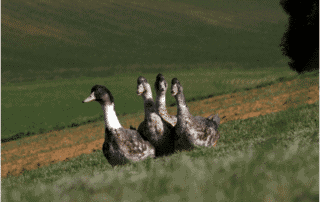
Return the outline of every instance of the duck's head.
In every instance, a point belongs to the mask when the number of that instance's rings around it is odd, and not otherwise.
[[[161,73],[159,73],[156,78],[155,87],[157,94],[159,93],[166,92],[168,87],[168,85],[164,77]]]
[[[100,85],[96,85],[92,87],[90,96],[81,102],[84,103],[94,101],[100,102],[99,103],[104,105],[105,104],[110,105],[114,103],[114,99],[111,93],[105,86]]]
[[[183,91],[183,89],[178,79],[177,78],[173,78],[171,84],[172,84],[171,87],[171,94],[172,96],[176,96],[178,93],[182,93]]]
[[[147,79],[141,76],[137,79],[137,95],[141,95],[145,96],[147,94],[151,94],[151,89],[150,85],[147,81]],[[152,98],[152,95],[151,96]]]

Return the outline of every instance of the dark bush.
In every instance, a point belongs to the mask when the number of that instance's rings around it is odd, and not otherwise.
[[[319,0],[309,0],[305,1],[301,0],[280,0],[280,4],[283,8],[285,12],[289,15],[289,23],[286,31],[283,36],[281,44],[283,54],[290,58],[289,66],[293,70],[297,71],[299,74],[308,71],[318,70],[319,68],[319,4]]]

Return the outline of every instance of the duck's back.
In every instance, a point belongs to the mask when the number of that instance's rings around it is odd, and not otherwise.
[[[219,133],[216,126],[213,121],[203,117],[199,116],[194,117],[190,116],[185,116],[177,122],[176,129],[177,138],[175,147],[179,150],[183,149],[188,150],[192,149],[194,145],[201,146],[214,146],[218,139],[220,138]]]
[[[204,117],[198,116],[197,116],[193,118],[193,120],[195,129],[197,132],[194,139],[195,139],[195,144],[201,146],[205,146],[207,147],[215,145],[216,142],[220,137],[217,124],[215,124],[215,122]]]
[[[154,157],[155,151],[153,146],[149,142],[144,140],[136,130],[124,129],[123,127],[118,129],[114,129],[110,130],[106,129],[106,136],[105,141],[103,147],[103,152],[105,156],[108,160],[111,165],[121,165],[126,163],[129,161],[137,161],[142,160],[148,157]]]

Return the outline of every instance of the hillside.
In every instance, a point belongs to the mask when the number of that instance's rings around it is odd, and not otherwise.
[[[267,4],[256,1],[216,1],[210,3],[206,1],[157,1],[143,0],[129,1],[125,0],[109,1],[96,0],[92,1],[44,1],[38,2],[33,0],[28,2],[19,0],[13,2],[6,0],[2,2],[2,18],[1,22],[2,30],[2,83],[13,82],[31,81],[37,79],[48,79],[67,78],[84,76],[108,76],[127,71],[125,70],[148,72],[153,71],[145,66],[157,64],[161,65],[172,64],[191,64],[221,62],[236,62],[238,66],[254,66],[258,67],[273,66],[284,64],[278,44],[285,29],[286,17],[277,2],[273,1]],[[109,70],[104,75],[99,74],[99,68],[105,68]],[[139,67],[129,69],[134,65]]]
[[[5,143],[2,143],[1,149],[2,153],[2,170],[1,174],[3,178],[9,175],[18,175],[22,174],[24,170],[32,170],[55,163],[69,160],[83,154],[91,154],[101,149],[104,139],[103,135],[104,131],[104,121],[97,122],[73,128],[50,132]],[[306,104],[316,104],[319,100],[319,87],[318,78],[303,78],[279,83],[258,89],[217,96],[207,99],[187,103],[192,114],[206,117],[212,114],[219,113],[221,120],[221,124],[235,120],[241,120],[275,113]],[[142,120],[143,122],[144,112],[119,116],[120,121],[125,128],[129,128],[130,125],[138,127]],[[288,124],[279,122],[277,119],[274,119],[273,125],[269,125],[276,133],[288,128]],[[218,141],[225,142],[228,138],[228,134],[238,129],[231,127],[221,131],[221,139]],[[319,107],[314,105],[317,109],[310,116],[315,119],[318,115]],[[168,108],[169,113],[176,114],[176,106]],[[227,141],[242,142],[244,140],[230,139]],[[301,120],[297,116],[296,119]],[[217,144],[225,144],[219,142]]]

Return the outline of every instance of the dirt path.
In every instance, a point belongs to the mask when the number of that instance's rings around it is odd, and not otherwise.
[[[36,136],[29,137],[24,139],[1,144],[1,177],[5,177],[8,175],[18,176],[26,170],[32,170],[44,166],[73,158],[83,154],[88,154],[101,149],[104,139],[104,122],[99,122],[73,128],[58,131],[54,131]],[[205,117],[211,114],[219,113],[222,123],[233,120],[250,118],[274,112],[285,110],[290,107],[294,107],[304,103],[311,104],[319,100],[319,87],[317,82],[313,79],[306,78],[302,80],[295,80],[277,84],[267,87],[225,95],[218,96],[203,100],[188,103],[191,113],[195,115],[200,115]],[[137,127],[144,117],[144,114],[140,114],[128,115],[119,117],[120,121],[126,129],[131,125]],[[176,106],[168,108],[169,113],[176,114]]]

